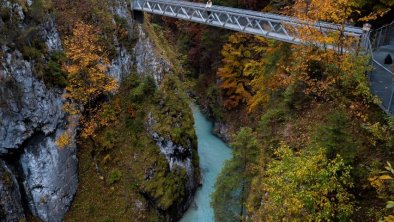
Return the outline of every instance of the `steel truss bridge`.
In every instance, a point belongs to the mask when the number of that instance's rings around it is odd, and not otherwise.
[[[235,8],[219,6],[213,6],[209,9],[205,7],[205,4],[176,0],[132,0],[132,7],[133,11],[140,11],[194,22],[222,28],[261,36],[268,38],[295,44],[302,44],[299,31],[303,27],[311,27],[325,35],[342,30],[345,36],[360,39],[362,43],[367,38],[367,34],[360,28],[349,26],[342,27],[335,24],[323,22],[318,22],[311,24],[293,17],[286,16]]]

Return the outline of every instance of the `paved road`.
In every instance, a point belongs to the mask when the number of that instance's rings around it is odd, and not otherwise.
[[[385,70],[381,67],[375,64],[374,69],[370,76],[371,88],[372,92],[382,100],[382,104],[386,109],[389,108],[391,114],[394,115],[394,97],[390,106],[390,100],[393,94],[394,84],[394,76]],[[374,57],[379,63],[384,64],[384,60],[387,55],[390,54],[394,61],[394,41],[392,41],[390,45],[382,46],[378,51],[374,52]],[[384,65],[387,69],[392,70],[392,65]]]

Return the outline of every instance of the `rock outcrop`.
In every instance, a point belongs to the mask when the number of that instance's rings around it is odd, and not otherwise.
[[[25,217],[22,205],[21,196],[20,197],[19,187],[18,183],[15,177],[11,171],[7,166],[4,161],[0,160],[0,221],[24,221]]]
[[[59,123],[63,122],[64,114],[62,110],[62,99],[61,97],[62,91],[54,89],[48,90],[44,83],[36,78],[33,74],[31,62],[24,60],[22,54],[18,51],[12,51],[7,48],[3,48],[3,52],[2,69],[0,69],[0,79],[2,79],[0,86],[0,99],[1,103],[0,112],[2,119],[0,127],[0,153],[4,154],[9,152],[13,149],[18,149],[26,139],[33,135],[33,132],[40,131],[47,135],[54,132]]]
[[[25,219],[26,210],[46,222],[54,222],[61,221],[70,206],[78,185],[76,147],[74,139],[76,132],[75,128],[67,128],[66,120],[67,116],[62,108],[64,102],[63,95],[65,90],[54,87],[47,87],[44,82],[36,77],[34,61],[26,59],[16,47],[0,45],[0,221],[11,222]],[[134,66],[139,75],[149,75],[153,77],[157,86],[161,83],[166,73],[170,72],[171,66],[168,61],[157,55],[155,46],[147,35],[142,25],[138,24],[134,25],[126,1],[116,0],[112,9],[115,15],[126,20],[129,33],[133,32],[136,44],[132,50],[114,36],[116,56],[111,60],[108,74],[121,82],[124,77],[132,72]],[[190,196],[186,202],[190,202],[196,186],[194,180],[194,172],[189,147],[183,148],[153,132],[152,137],[157,143],[158,147],[166,157],[171,167],[178,166],[186,169],[189,179],[186,184],[190,192]],[[54,20],[51,19],[38,26],[38,32],[49,52],[62,50],[62,45]],[[13,1],[0,0],[0,4],[11,10],[19,16],[19,29],[29,29],[29,24],[23,24],[27,17],[22,7]],[[73,137],[70,145],[64,149],[59,149],[54,141],[66,130],[72,132]],[[4,25],[4,21],[0,18],[0,28]],[[32,1],[27,1],[27,7],[32,6]]]
[[[0,178],[0,186],[2,191],[1,200],[10,199],[9,205],[3,207],[3,212],[6,212],[6,217],[2,218],[0,212],[0,221],[20,221],[14,218],[24,218],[24,211],[20,202],[22,197],[31,213],[44,221],[61,221],[71,203],[78,185],[76,149],[73,139],[70,146],[60,151],[55,144],[56,139],[66,128],[65,114],[62,107],[64,102],[62,97],[64,90],[53,87],[48,88],[43,81],[37,78],[34,72],[35,61],[25,60],[20,50],[1,45],[0,88],[0,168],[11,178],[12,186],[4,186],[6,179]],[[49,52],[62,50],[61,41],[54,20],[50,19],[44,23],[37,26],[38,34],[47,47]],[[25,16],[21,7],[14,3],[2,1],[19,15],[20,19],[19,29],[29,29],[28,25],[23,23]],[[8,166],[14,170],[9,172],[7,164],[12,164]],[[70,130],[75,132],[75,128]]]
[[[116,55],[111,61],[108,74],[114,78],[120,83],[125,76],[130,74],[132,70],[133,62],[133,57],[131,53],[126,45],[121,44],[116,36],[114,36],[114,39]],[[129,34],[129,38],[131,38],[132,31],[133,27],[133,21],[129,8],[128,10],[127,1],[119,0],[114,0],[112,4],[111,10],[114,15],[125,21],[127,30]],[[132,44],[130,41],[125,44]]]
[[[150,112],[148,115],[148,120],[145,128],[160,150],[161,154],[164,155],[167,161],[171,172],[176,171],[180,168],[186,171],[187,178],[184,180],[185,194],[183,198],[180,198],[167,210],[172,222],[178,220],[187,209],[188,209],[192,202],[194,194],[197,188],[198,184],[196,177],[196,173],[198,170],[198,166],[193,165],[193,152],[196,152],[196,148],[193,145],[192,138],[183,138],[187,140],[187,145],[182,145],[175,143],[170,139],[168,135],[160,135],[160,133],[153,130],[156,124],[164,124],[159,122],[161,120],[156,120]]]
[[[156,85],[160,85],[163,79],[165,74],[169,72],[171,68],[171,64],[162,57],[156,55],[156,51],[154,45],[147,35],[143,28],[142,24],[136,24],[135,30],[138,35],[138,40],[134,49],[135,62],[137,73],[140,75],[149,75],[153,77],[156,83]]]
[[[152,138],[156,143],[161,152],[165,157],[169,165],[171,172],[176,166],[185,169],[187,174],[188,178],[186,185],[187,190],[190,194],[191,192],[196,189],[196,184],[194,178],[195,178],[194,171],[194,167],[192,163],[192,153],[193,151],[192,142],[189,141],[189,145],[186,147],[177,144],[153,131],[152,129],[157,122],[152,116],[153,115],[149,114],[146,128],[148,132]]]
[[[213,132],[214,136],[215,135],[224,141],[224,142],[229,143],[230,141],[230,130],[229,126],[222,122],[218,121],[214,121]]]
[[[132,56],[124,46],[118,43],[119,42],[115,39],[117,44],[115,49],[117,53],[117,55],[111,62],[108,73],[110,76],[117,80],[118,83],[121,83],[122,79],[127,75],[131,74],[132,64],[133,66]]]
[[[23,184],[28,203],[28,207],[33,214],[38,216],[44,221],[61,221],[64,215],[67,211],[72,201],[74,195],[77,189],[78,182],[76,149],[75,144],[60,150],[55,143],[56,137],[61,135],[63,129],[58,129],[55,133],[50,136],[45,136],[44,134],[38,133],[33,137],[27,141],[20,159],[20,164],[22,168],[24,179]]]

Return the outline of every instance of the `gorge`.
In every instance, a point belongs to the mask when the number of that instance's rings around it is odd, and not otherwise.
[[[365,34],[361,27],[366,21],[372,25],[371,44],[393,44],[392,21],[394,3],[390,0],[313,0],[309,1],[245,0],[215,0],[209,14],[202,0],[188,2],[170,1],[171,7],[158,0],[150,0],[151,5],[138,12],[132,10],[133,0],[0,0],[0,221],[89,222],[146,221],[181,222],[246,221],[393,221],[394,205],[394,119],[389,115],[392,93],[392,63],[383,67],[389,78],[376,79],[371,91],[369,79],[382,73],[371,65],[371,55],[360,48],[351,52],[342,49],[360,46],[359,35]],[[270,22],[269,17],[279,15],[311,23],[288,27],[281,19]],[[313,24],[338,24],[328,33]],[[378,53],[383,57],[394,56],[389,45]],[[299,29],[296,41],[307,44],[291,44],[294,28]],[[386,98],[382,101],[372,92],[381,88]],[[272,31],[273,37],[280,35],[283,41],[264,37]],[[248,12],[247,16],[236,16],[240,12]],[[347,30],[356,30],[356,37]],[[386,114],[380,107],[389,107]],[[253,30],[256,35],[244,33]],[[261,20],[262,13],[268,16]]]

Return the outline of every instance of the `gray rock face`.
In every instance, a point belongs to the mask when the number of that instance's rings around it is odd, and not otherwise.
[[[172,141],[160,135],[152,130],[153,126],[157,123],[151,114],[148,114],[148,120],[146,128],[148,132],[159,148],[161,152],[166,158],[169,165],[171,171],[177,166],[185,169],[188,176],[188,179],[186,185],[188,189],[189,193],[192,193],[196,186],[194,179],[194,167],[192,163],[192,152],[193,148],[190,142],[188,147],[184,147],[180,145],[176,144]]]
[[[34,70],[34,62],[25,60],[19,51],[2,46],[0,50],[2,55],[0,62],[0,162],[10,158],[17,159],[13,168],[21,170],[17,172],[20,188],[7,193],[13,196],[14,202],[20,202],[21,191],[31,212],[44,221],[61,221],[71,202],[77,187],[77,166],[76,149],[74,139],[76,129],[68,129],[73,137],[70,146],[60,151],[55,143],[56,139],[65,130],[65,114],[62,109],[63,105],[62,90],[54,88],[49,88],[40,80],[35,77]],[[39,33],[50,52],[62,49],[60,38],[53,20],[49,19],[46,23],[40,25]],[[17,207],[16,203],[7,212],[8,221],[19,221],[12,218],[22,218],[23,212],[21,204]],[[24,18],[23,10],[17,4],[6,1],[1,2],[13,8],[20,18]],[[19,27],[27,27],[21,19]],[[17,184],[15,177],[12,173],[13,183]],[[3,200],[3,192],[0,198]],[[32,2],[28,1],[29,7]],[[0,184],[4,181],[0,179]]]
[[[47,88],[43,82],[35,78],[32,72],[31,63],[24,60],[19,51],[5,53],[3,67],[0,71],[0,78],[7,81],[1,81],[0,88],[0,98],[1,102],[0,113],[2,117],[0,128],[0,151],[4,158],[7,158],[6,154],[18,149],[24,149],[19,161],[23,171],[23,190],[27,198],[29,208],[33,214],[39,217],[44,221],[61,221],[69,206],[76,191],[77,185],[77,163],[75,143],[71,142],[71,147],[59,150],[55,144],[56,138],[64,131],[65,115],[62,109],[63,102],[61,90]]]
[[[0,131],[0,154],[8,153],[9,150],[18,149],[20,145],[36,131],[41,131],[47,135],[55,131],[59,123],[63,122],[64,114],[62,110],[62,106],[61,91],[54,89],[48,90],[43,82],[38,80],[33,76],[31,63],[23,59],[19,51],[13,52],[5,52],[2,63],[2,70],[0,67],[0,79],[3,79],[0,83],[0,114],[1,118]],[[3,51],[8,51],[4,47]]]
[[[131,54],[124,45],[121,45],[115,35],[114,39],[115,43],[116,57],[112,60],[110,65],[108,74],[118,81],[118,83],[121,83],[122,79],[127,75],[131,73],[133,62],[133,58]],[[112,13],[120,18],[124,19],[127,23],[127,30],[132,34],[133,20],[130,11],[127,6],[127,1],[121,0],[114,0],[111,7]]]
[[[230,130],[228,126],[224,123],[215,121],[214,123],[213,130],[213,134],[215,135],[221,139],[225,142],[228,143],[230,140]]]
[[[23,174],[26,178],[23,184],[27,196],[29,201],[28,204],[29,208],[34,215],[38,215],[43,221],[61,221],[64,215],[67,211],[70,205],[77,188],[78,177],[77,176],[77,165],[76,148],[75,143],[63,149],[58,149],[55,143],[56,136],[62,135],[63,130],[57,130],[56,134],[48,137],[43,134],[38,134],[27,143],[24,152],[21,156],[20,161],[23,170]]]
[[[129,8],[127,7],[128,3],[128,2],[124,0],[113,0],[112,3],[112,7],[111,9],[113,14],[120,17],[121,18],[127,19],[131,19],[131,17]],[[132,22],[131,20],[129,21]]]
[[[2,160],[0,160],[0,221],[5,222],[15,222],[25,220],[25,217],[20,196],[18,183],[15,177]]]
[[[138,40],[134,49],[135,62],[138,75],[151,75],[154,79],[157,85],[159,85],[163,79],[165,74],[169,72],[171,68],[171,64],[167,61],[161,56],[156,55],[155,47],[151,41],[148,37],[143,28],[141,24],[136,24],[136,31],[138,35]]]
[[[62,50],[62,47],[60,37],[56,27],[54,19],[49,19],[46,23],[42,25],[40,36],[41,35],[45,41],[47,47],[50,52]]]
[[[124,46],[118,44],[116,47],[117,57],[112,60],[109,69],[108,74],[112,77],[117,80],[118,83],[121,83],[122,79],[127,75],[131,73],[131,70],[133,63],[131,54],[128,51]]]
[[[16,2],[11,1],[7,0],[0,0],[0,4],[6,8],[12,10],[15,15],[18,15],[19,19],[22,20],[25,18],[25,17],[22,6]]]

